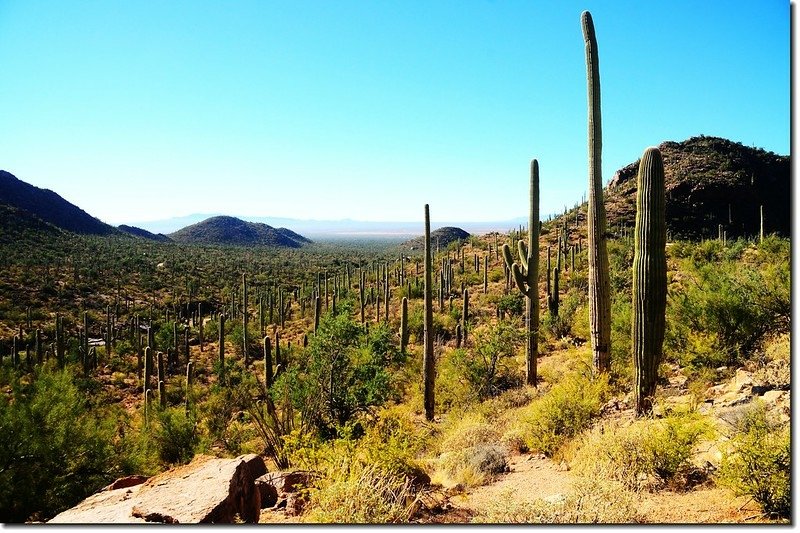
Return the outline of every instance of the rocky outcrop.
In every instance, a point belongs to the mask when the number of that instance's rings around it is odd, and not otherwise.
[[[88,498],[75,507],[55,516],[49,523],[137,523],[150,522],[176,524],[181,523],[232,523],[239,520],[250,523],[258,522],[261,506],[260,491],[256,488],[255,480],[267,472],[262,458],[252,454],[231,459],[223,459],[207,456],[198,456],[189,464],[172,469],[133,486],[128,486],[132,481],[116,482],[103,491]]]
[[[699,136],[680,142],[665,142],[659,145],[664,164],[666,195],[666,219],[672,237],[694,239],[718,237],[720,224],[729,237],[756,237],[760,234],[761,206],[763,206],[765,234],[776,233],[786,236],[791,234],[791,186],[790,158],[717,137]],[[634,228],[636,209],[636,177],[639,165],[637,161],[617,170],[604,193],[609,231],[617,232],[620,225]]]
[[[282,511],[288,516],[296,516],[301,514],[306,500],[306,496],[302,489],[307,488],[314,474],[307,471],[278,471],[264,474],[256,480],[256,484],[261,494],[261,508],[271,508],[275,511]]]

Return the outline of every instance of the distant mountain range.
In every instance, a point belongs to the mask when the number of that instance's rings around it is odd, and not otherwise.
[[[232,217],[213,217],[182,229],[168,236],[161,233],[154,233],[135,226],[122,225],[117,228],[102,222],[50,190],[38,188],[23,181],[6,171],[0,171],[0,243],[10,243],[23,237],[27,239],[49,235],[59,236],[63,231],[86,235],[125,235],[163,242],[175,241],[185,243],[286,247],[297,248],[312,241],[286,228],[274,228],[268,225],[248,222]]]
[[[182,243],[210,244],[257,245],[297,248],[312,241],[286,228],[275,228],[266,224],[249,222],[231,216],[215,216],[191,225],[170,234],[172,240]]]
[[[364,221],[348,219],[332,220],[309,220],[278,217],[256,217],[239,215],[240,219],[251,222],[262,223],[276,227],[288,227],[310,238],[327,240],[341,238],[373,237],[392,238],[402,241],[412,236],[420,235],[423,230],[422,220],[417,222],[397,221]],[[132,225],[154,232],[169,234],[190,225],[221,214],[202,214],[198,213],[169,219],[131,222]],[[476,222],[454,221],[438,221],[435,225],[448,226],[457,226],[475,234],[481,234],[493,231],[507,231],[527,222],[526,218],[521,217],[502,221]]]
[[[452,242],[469,239],[470,233],[458,227],[446,226],[431,231],[431,245],[432,251],[436,251],[437,245],[441,249],[445,248]],[[410,252],[424,250],[425,239],[423,235],[407,241],[400,245],[402,249]]]
[[[0,203],[15,207],[35,216],[44,221],[64,230],[80,234],[88,234],[105,235],[119,233],[117,229],[95,218],[49,189],[42,189],[29,184],[17,178],[9,172],[0,170]]]
[[[760,224],[760,212],[763,206],[766,231],[788,236],[791,232],[791,195],[790,158],[716,137],[699,136],[680,142],[664,142],[660,146],[664,161],[667,195],[667,223],[674,236],[686,238],[715,237],[721,224],[729,236],[757,235]],[[397,239],[397,243],[422,234],[422,222],[373,222],[350,220],[323,221],[270,217],[235,217],[198,214],[158,221],[138,222],[116,228],[97,219],[51,190],[39,188],[20,180],[10,173],[0,169],[0,242],[10,242],[22,235],[57,233],[63,231],[79,234],[131,236],[166,242],[298,247],[311,242],[305,235],[322,239],[372,237]],[[610,231],[620,225],[633,226],[635,218],[635,201],[637,161],[617,171],[606,189],[605,201]],[[495,222],[439,222],[439,226],[456,227],[461,231],[480,234],[496,231],[504,232],[528,223],[525,217]],[[522,182],[519,186],[524,193],[528,184]],[[576,216],[582,219],[586,204]]]

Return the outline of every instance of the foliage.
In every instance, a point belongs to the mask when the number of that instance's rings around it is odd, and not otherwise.
[[[505,321],[501,321],[477,332],[475,336],[474,348],[453,351],[452,362],[458,373],[468,384],[472,393],[479,400],[484,400],[489,397],[494,396],[510,388],[521,384],[522,378],[515,366],[511,364],[517,350],[524,340],[524,334],[510,323]]]
[[[703,264],[691,270],[689,279],[682,286],[671,291],[668,309],[668,321],[680,328],[682,324],[692,332],[701,332],[712,337],[712,346],[714,350],[711,354],[689,353],[686,363],[694,365],[727,363],[736,364],[752,357],[767,334],[777,334],[788,330],[791,313],[790,286],[790,271],[788,259],[777,258],[775,263],[756,266],[738,263]],[[684,330],[683,335],[673,333],[673,338],[685,339],[691,336]]]
[[[29,383],[20,380],[5,370],[0,377],[0,381],[10,388],[10,394],[0,394],[0,521],[5,522],[22,522],[35,515],[41,518],[47,518],[71,506],[91,494],[123,472],[115,450],[116,418],[113,413],[102,411],[90,411],[82,393],[73,381],[70,370],[55,370],[47,366],[36,371]]]
[[[526,442],[529,448],[552,457],[563,444],[581,432],[600,414],[600,408],[608,390],[607,376],[592,377],[590,372],[584,373],[574,372],[567,375],[549,391],[531,404],[523,414],[523,420],[526,431]]]
[[[672,414],[662,419],[643,419],[626,426],[616,422],[610,422],[593,429],[576,443],[572,465],[579,474],[591,477],[604,477],[621,483],[630,490],[641,490],[654,478],[659,483],[677,483],[681,475],[687,474],[691,466],[690,461],[695,447],[702,438],[710,435],[710,426],[706,420],[696,414]]]
[[[304,521],[318,523],[356,524],[369,523],[398,523],[407,522],[411,518],[416,500],[411,481],[402,475],[394,474],[377,465],[351,464],[344,458],[341,464],[330,470],[330,476],[325,478],[313,489],[309,491],[311,511],[304,517]]]
[[[439,446],[440,454],[436,461],[437,468],[447,481],[468,486],[481,485],[491,480],[494,476],[507,470],[508,448],[502,444],[499,432],[481,418],[473,415],[460,418],[446,429]]]
[[[725,454],[720,470],[720,479],[722,483],[732,488],[739,494],[750,496],[762,507],[765,513],[785,518],[791,517],[791,439],[789,426],[777,424],[769,419],[763,404],[757,404],[738,422],[731,449]]]
[[[283,373],[277,380],[277,389],[288,388],[294,408],[303,412],[313,426],[325,435],[332,436],[336,434],[337,428],[343,426],[358,415],[370,412],[373,408],[382,404],[390,397],[391,391],[387,367],[393,360],[398,358],[397,349],[387,342],[386,332],[378,331],[365,340],[361,326],[355,322],[350,313],[343,310],[335,316],[330,314],[323,316],[318,329],[299,359],[295,370]]]
[[[152,430],[152,438],[154,439],[160,460],[166,465],[183,464],[188,463],[194,457],[195,449],[199,443],[199,435],[197,429],[197,422],[192,414],[186,414],[183,407],[172,407],[157,411],[157,425]]]

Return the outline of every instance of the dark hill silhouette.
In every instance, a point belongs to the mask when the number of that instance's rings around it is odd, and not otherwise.
[[[171,242],[171,239],[165,235],[161,233],[156,234],[140,228],[134,226],[124,225],[119,225],[118,229],[124,232],[132,235],[138,237],[150,240],[162,242]]]
[[[42,220],[62,229],[76,233],[101,235],[118,234],[118,230],[112,226],[104,223],[63,198],[53,191],[36,187],[16,178],[12,173],[0,170],[0,203],[15,207],[35,215]]]
[[[30,212],[5,204],[0,204],[0,244],[12,244],[24,241],[28,242],[37,243],[52,237],[60,238],[66,235],[63,230],[43,220]]]
[[[446,248],[453,241],[464,240],[470,237],[469,233],[460,228],[448,226],[431,231],[431,243],[432,251],[435,252],[438,243],[440,249]],[[424,236],[420,236],[405,242],[400,245],[401,249],[409,251],[419,251],[424,249]]]
[[[665,142],[658,146],[663,156],[667,194],[666,213],[669,229],[675,237],[697,239],[703,237],[717,238],[720,223],[729,237],[758,235],[760,227],[760,205],[764,206],[765,232],[789,236],[791,223],[790,158],[717,137],[697,136],[682,142]],[[639,161],[637,161],[617,171],[607,186],[605,198],[609,229],[613,230],[621,224],[630,227],[635,225],[636,179]]]
[[[254,245],[297,248],[312,241],[285,228],[274,228],[266,224],[247,222],[237,218],[228,216],[216,216],[181,229],[169,235],[172,240],[183,243],[243,245],[248,246]]]

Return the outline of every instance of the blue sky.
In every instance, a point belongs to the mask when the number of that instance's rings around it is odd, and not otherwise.
[[[702,134],[719,136],[788,155],[790,139],[789,2],[773,0],[543,1],[266,1],[4,1],[0,2],[0,167],[39,187],[50,188],[104,221],[116,224],[200,213],[303,218],[413,221],[420,219],[427,202],[434,220],[501,221],[526,214],[529,160],[539,159],[542,213],[551,213],[580,200],[587,186],[585,57],[579,13],[591,10],[598,37],[603,114],[603,178],[606,183],[618,168],[637,159],[647,146]]]

